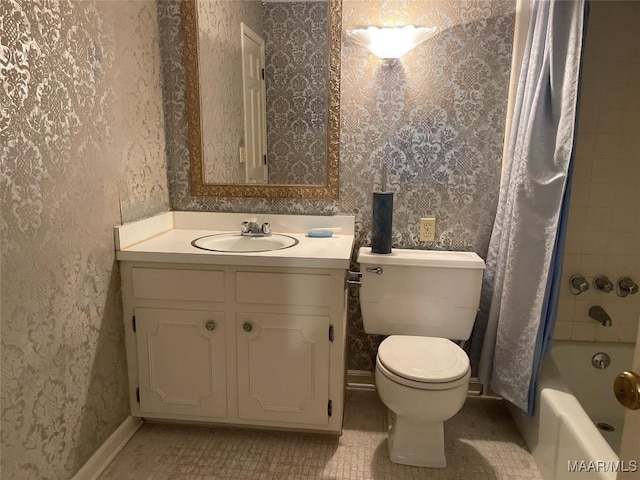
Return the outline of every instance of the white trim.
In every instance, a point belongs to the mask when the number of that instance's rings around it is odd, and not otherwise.
[[[619,455],[620,459],[624,462],[625,466],[628,466],[630,461],[635,460],[636,462],[640,460],[637,448],[637,433],[640,428],[640,410],[634,410],[626,409],[623,427],[623,433]],[[636,373],[640,372],[640,330],[639,328],[636,341],[635,351],[632,368]],[[627,472],[619,471],[617,475],[617,480],[629,480],[640,479],[640,469],[635,472]]]
[[[250,219],[260,223],[269,222],[274,233],[305,233],[312,228],[341,228],[340,235],[354,235],[355,225],[355,216],[341,215],[324,216],[316,215],[295,215],[273,214],[238,213],[179,211],[175,211],[173,229],[232,231],[239,232],[241,223]]]
[[[115,229],[115,244],[116,250],[120,250],[125,249],[135,244],[152,237],[168,231],[174,228],[174,212],[170,211],[141,220],[114,227]]]
[[[241,222],[248,220],[255,220],[261,223],[269,222],[273,231],[277,233],[305,233],[312,228],[340,228],[340,235],[354,235],[355,227],[355,217],[347,215],[334,215],[330,216],[312,215],[296,215],[237,213],[183,211],[170,211],[161,214],[115,227],[115,240],[116,250],[124,250],[134,245],[150,238],[174,229],[232,231],[239,231]]]
[[[375,379],[375,372],[363,370],[353,370],[349,369],[347,372],[347,388],[349,389],[364,390],[376,390]],[[468,396],[483,396],[500,397],[488,388],[483,392],[481,383],[473,376],[469,381]]]
[[[375,377],[373,371],[359,370],[347,370],[347,387],[355,389],[375,389]]]
[[[144,421],[140,418],[128,416],[121,424],[94,453],[88,460],[72,478],[72,480],[96,480],[103,472],[115,457],[124,447],[142,425]]]
[[[267,129],[266,110],[265,51],[265,42],[263,38],[252,30],[246,23],[240,21],[241,33],[242,85],[244,120],[245,176],[245,183],[268,183],[268,164],[262,160],[267,156],[267,140],[266,135]],[[260,51],[259,66],[257,71],[252,51],[257,46]],[[254,95],[258,90],[260,95],[257,107]]]

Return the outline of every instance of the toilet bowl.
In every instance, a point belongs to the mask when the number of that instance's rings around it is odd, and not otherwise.
[[[388,446],[391,462],[422,467],[446,467],[444,443],[444,421],[457,414],[465,402],[470,374],[469,361],[464,351],[451,341],[439,338],[406,336],[390,336],[380,345],[376,362],[376,384],[378,393],[389,412]]]
[[[391,462],[422,467],[446,467],[444,423],[462,408],[467,394],[470,375],[469,359],[464,351],[451,340],[466,340],[470,336],[479,304],[484,262],[476,253],[394,249],[391,254],[381,255],[372,253],[369,248],[361,248],[358,257],[362,272],[360,299],[364,329],[367,333],[389,335],[379,346],[375,374],[377,391],[389,414],[388,446]]]

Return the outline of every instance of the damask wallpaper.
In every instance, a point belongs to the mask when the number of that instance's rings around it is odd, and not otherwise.
[[[159,3],[159,9],[165,78],[165,114],[169,187],[172,207],[177,210],[200,210],[263,213],[352,214],[356,216],[356,249],[369,243],[372,191],[381,189],[382,163],[387,165],[390,190],[395,192],[393,244],[397,247],[469,250],[485,256],[496,209],[506,112],[515,12],[515,0],[459,0],[447,2],[430,0],[343,0],[343,30],[372,25],[412,24],[439,27],[436,35],[408,54],[398,64],[386,65],[343,35],[342,56],[340,198],[336,201],[195,197],[190,195],[184,71],[182,64],[182,38],[178,0]],[[356,292],[350,300],[348,347],[348,367],[352,369],[372,369],[371,361],[380,339],[364,334]],[[437,217],[436,242],[419,242],[418,221],[423,216]]]
[[[324,184],[326,176],[327,69],[328,56],[327,51],[328,34],[326,2],[305,1],[301,2],[265,2],[264,7],[264,36],[266,48],[267,150],[269,169],[269,184]]]
[[[239,147],[244,145],[244,128],[242,75],[241,36],[240,22],[244,23],[257,34],[263,36],[262,4],[260,0],[243,0],[237,1],[219,0],[197,1],[199,33],[198,45],[199,49],[200,91],[202,105],[201,114],[201,126],[203,133],[204,178],[206,183],[244,183],[244,165],[239,164]]]
[[[119,275],[114,256],[113,225],[169,209],[166,174],[157,9],[154,1],[126,1],[114,2],[62,0],[1,0],[0,5],[0,82],[1,289],[1,398],[2,404],[0,477],[14,480],[69,479],[129,414]]]

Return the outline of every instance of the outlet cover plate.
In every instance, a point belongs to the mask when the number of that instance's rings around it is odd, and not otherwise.
[[[435,217],[426,217],[420,219],[420,226],[419,230],[420,236],[420,241],[425,242],[435,242],[435,233],[436,221]]]

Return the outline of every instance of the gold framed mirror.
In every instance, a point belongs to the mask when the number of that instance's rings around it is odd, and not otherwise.
[[[340,68],[342,7],[341,0],[300,1],[252,0],[182,0],[182,18],[185,45],[184,54],[187,82],[186,92],[189,138],[191,194],[195,196],[336,199],[339,191]],[[268,37],[288,35],[281,26],[287,23],[295,25],[285,53],[279,54],[261,39],[262,27],[253,29],[250,20],[227,19],[218,12],[206,11],[215,6],[217,1],[224,10],[239,7],[271,9],[276,28],[265,31]],[[268,86],[279,82],[301,85],[304,93],[288,91],[267,98]],[[225,28],[232,31],[226,39],[210,38]],[[326,44],[326,53],[312,43],[322,37]],[[261,74],[263,86],[252,87],[251,81]],[[309,23],[309,18],[318,20],[305,31],[299,23]],[[290,8],[300,21],[293,18],[282,21]],[[306,79],[301,69],[315,68]],[[287,63],[290,57],[300,64],[294,67]],[[242,98],[242,102],[224,104],[233,98]],[[264,12],[251,18],[268,18]],[[234,69],[223,67],[229,62],[234,62]],[[208,27],[210,18],[215,18],[213,27]],[[273,67],[263,59],[273,58]],[[275,104],[274,114],[267,108]],[[218,77],[228,74],[226,81]],[[306,172],[297,177],[295,172]]]

